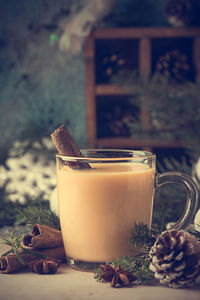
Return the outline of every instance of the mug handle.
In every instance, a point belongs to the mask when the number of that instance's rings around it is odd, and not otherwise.
[[[172,183],[177,183],[181,184],[185,186],[187,191],[187,197],[186,206],[184,211],[182,215],[177,221],[171,228],[176,229],[187,229],[187,228],[192,222],[196,213],[198,205],[198,192],[197,187],[193,179],[188,175],[181,172],[178,172],[172,171],[170,172],[158,173],[156,176],[155,185],[155,189],[157,189],[163,185],[165,184]]]

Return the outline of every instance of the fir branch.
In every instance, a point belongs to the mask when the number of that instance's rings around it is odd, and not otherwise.
[[[139,284],[146,283],[152,280],[153,278],[153,274],[150,270],[149,267],[150,263],[150,259],[148,254],[147,252],[145,253],[141,253],[135,256],[125,256],[118,259],[113,260],[112,263],[114,266],[121,265],[123,269],[125,269],[130,272],[135,274],[139,282]]]
[[[22,209],[18,208],[17,207],[18,214],[18,218],[17,216],[18,221],[15,223],[20,224],[24,224],[24,223],[33,225],[37,224],[41,224],[60,230],[60,223],[59,218],[55,213],[48,209],[42,207],[41,203],[39,206],[36,206],[30,205]],[[23,235],[21,235],[15,236],[15,229],[14,229],[7,238],[3,238],[3,241],[1,242],[0,243],[8,246],[12,248],[6,252],[1,256],[5,256],[12,253],[15,253],[19,261],[24,265],[25,265],[24,259],[23,258],[21,254],[24,253],[31,255],[34,257],[41,258],[46,258],[46,255],[37,252],[30,249],[25,248],[21,246],[22,238],[23,240]],[[23,251],[21,253],[19,249]]]
[[[23,235],[14,236],[15,231],[13,230],[9,236],[7,237],[9,238],[3,238],[3,240],[0,244],[3,244],[8,246],[12,248],[11,249],[2,254],[2,257],[10,254],[15,253],[18,259],[21,263],[23,265],[25,265],[25,262],[21,254],[23,253],[31,255],[34,257],[40,258],[44,258],[44,260],[47,256],[36,251],[34,251],[30,249],[22,247],[21,244],[23,237]],[[20,248],[22,251],[21,253],[19,250]]]
[[[25,262],[18,249],[18,248],[13,247],[14,252],[16,255],[19,261],[20,261],[22,265],[25,265]]]
[[[22,264],[22,265],[26,265],[25,264],[24,260],[20,253],[18,249],[21,247],[21,242],[23,238],[23,235],[19,235],[15,237],[14,234],[15,234],[15,230],[13,230],[8,237],[9,238],[3,238],[3,241],[1,242],[0,243],[3,244],[7,245],[11,247],[12,248],[1,255],[4,256],[5,256],[11,253],[15,253],[18,259]]]
[[[103,277],[102,279],[103,270],[102,272],[101,268],[97,268],[95,271],[94,276],[94,280],[95,278],[97,282],[103,282]]]
[[[24,223],[33,225],[38,224],[46,225],[47,226],[60,230],[60,222],[59,217],[55,214],[57,213],[53,212],[50,210],[42,207],[42,205],[38,205],[40,206],[27,206],[26,208],[22,209],[17,209],[18,213],[19,213],[17,219],[18,219],[17,224],[21,224]]]
[[[130,271],[128,272],[134,273],[134,274],[137,278],[139,284],[145,283],[149,282],[153,280],[153,274],[150,270],[149,267],[150,263],[150,259],[147,253],[141,253],[140,255],[134,256],[123,256],[119,258],[115,259],[108,263],[108,265],[110,264],[114,265],[115,268],[119,266],[121,266],[123,270]],[[102,270],[98,267],[95,272],[94,277],[97,281],[98,282],[103,282],[102,274],[103,274]]]
[[[150,230],[146,224],[140,223],[138,224],[134,223],[134,226],[131,228],[130,235],[131,233],[130,242],[133,246],[138,247],[145,248],[146,252],[147,250],[148,252],[153,245],[158,235],[165,229],[163,224],[159,226],[157,225],[152,225],[152,227]]]

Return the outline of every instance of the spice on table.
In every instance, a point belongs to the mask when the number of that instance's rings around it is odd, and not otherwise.
[[[101,276],[104,281],[106,281],[111,282],[111,286],[113,287],[120,286],[128,286],[133,282],[137,280],[137,277],[132,273],[128,271],[122,269],[122,268],[120,265],[116,267],[115,266],[111,264],[107,265],[101,264],[100,267],[102,274]]]
[[[55,274],[58,269],[61,263],[61,261],[59,260],[53,259],[55,260],[45,259],[40,259],[38,260],[29,262],[28,265],[30,271],[40,274]]]

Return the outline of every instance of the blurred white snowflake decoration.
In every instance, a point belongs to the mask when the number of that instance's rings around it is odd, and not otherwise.
[[[44,200],[49,200],[51,196],[52,192],[56,186],[56,174],[55,155],[52,154],[55,149],[50,138],[43,138],[40,143],[35,141],[30,148],[27,141],[22,142],[20,141],[16,141],[13,146],[10,150],[8,159],[5,166],[0,166],[0,187],[5,186],[5,190],[8,195],[8,198],[13,201],[18,201],[23,204],[26,200],[28,198],[34,199],[40,197]]]

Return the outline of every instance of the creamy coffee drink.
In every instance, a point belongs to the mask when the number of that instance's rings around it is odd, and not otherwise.
[[[76,170],[66,166],[57,169],[57,182],[59,206],[59,211],[61,223],[61,227],[67,256],[78,260],[90,262],[106,262],[123,255],[130,254],[131,245],[129,242],[131,227],[136,223],[142,222],[150,226],[151,224],[153,201],[155,168],[143,163],[122,163],[118,162],[112,163],[99,163],[91,164],[92,169],[86,169]]]
[[[60,219],[62,235],[66,254],[69,265],[76,269],[83,270],[96,270],[100,263],[109,262],[114,258],[129,254],[134,255],[141,249],[131,248],[129,241],[131,235],[129,230],[135,225],[133,224],[142,222],[150,227],[152,218],[153,200],[154,190],[158,189],[163,185],[171,183],[184,185],[186,189],[187,199],[184,212],[174,224],[172,228],[181,229],[187,229],[193,219],[198,206],[198,193],[196,185],[190,176],[183,173],[174,171],[161,173],[155,172],[156,160],[156,155],[150,152],[141,150],[109,149],[86,149],[80,150],[78,146],[70,134],[64,123],[52,133],[51,136],[58,152],[56,156],[57,176],[57,185]]]

